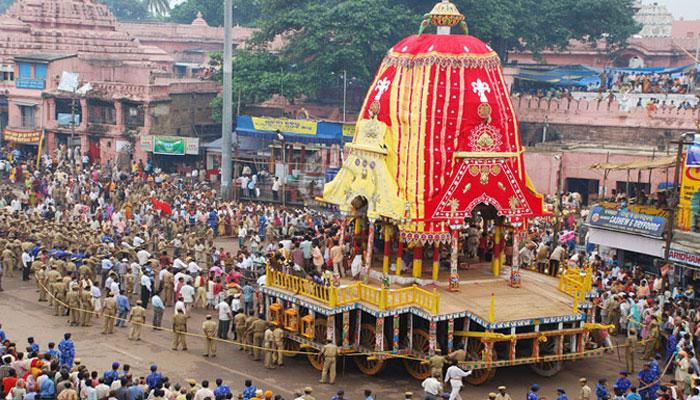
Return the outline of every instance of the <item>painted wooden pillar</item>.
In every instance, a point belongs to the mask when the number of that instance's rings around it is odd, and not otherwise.
[[[399,339],[400,333],[400,315],[396,313],[393,317],[393,324],[392,347],[392,351],[396,353],[397,351],[398,353],[400,343]]]
[[[437,327],[437,323],[434,319],[429,322],[429,356],[433,356],[437,347],[436,333]]]
[[[414,278],[420,278],[422,274],[423,246],[415,246],[414,249],[413,270],[413,274],[412,274]]]
[[[492,257],[491,264],[492,268],[492,272],[495,277],[498,277],[500,274],[500,252],[501,226],[496,223],[494,230],[494,251]]]
[[[509,361],[514,362],[516,357],[516,352],[517,340],[512,338],[509,344]],[[514,336],[516,333],[516,328],[512,326],[510,334]]]
[[[464,326],[463,330],[466,332],[469,332],[470,330],[471,319],[469,319],[468,316],[465,320]],[[465,336],[463,346],[463,350],[467,351],[468,345],[469,338]]]
[[[459,290],[459,259],[458,261],[459,253],[459,231],[458,227],[452,227],[451,248],[450,271],[450,281],[448,286],[450,291],[454,291]]]
[[[375,221],[370,219],[369,224],[369,229],[367,239],[367,243],[366,260],[365,265],[363,269],[363,274],[368,277],[372,266],[373,246],[374,239]]]
[[[383,258],[383,273],[388,275],[389,273],[390,258],[391,242],[391,228],[388,223],[383,226],[384,245]]]
[[[532,358],[535,360],[539,361],[539,341],[537,336],[533,340]],[[540,332],[540,327],[538,323],[536,326],[535,324],[535,332]]]
[[[376,321],[375,330],[375,351],[380,352],[384,351],[384,317],[377,317]]]
[[[447,344],[448,349],[447,350],[447,354],[451,353],[453,351],[454,345],[454,319],[449,319],[448,321]]]
[[[397,252],[396,267],[396,276],[400,276],[403,266],[403,255],[404,245],[403,241],[400,240],[398,244]]]
[[[327,318],[327,340],[328,340],[335,344],[336,343],[335,324],[335,316],[333,315],[328,315]]]
[[[354,226],[353,237],[353,241],[355,241],[360,238],[360,236],[362,232],[362,221],[361,217],[354,217]]]
[[[408,341],[408,349],[413,349],[413,327],[414,317],[413,313],[409,313],[408,318],[408,328],[407,333]]]
[[[346,216],[345,215],[341,215],[340,225],[340,229],[339,246],[342,248],[340,249],[344,248],[345,237],[345,233],[347,222]]]
[[[437,281],[439,277],[439,272],[440,250],[440,245],[437,241],[434,245],[433,252],[432,274],[432,277],[433,281]]]
[[[342,347],[346,349],[350,347],[350,318],[349,311],[345,311],[342,315]]]
[[[360,309],[356,310],[356,328],[354,344],[356,349],[358,349],[360,345],[360,340],[362,321],[362,311],[363,310]]]

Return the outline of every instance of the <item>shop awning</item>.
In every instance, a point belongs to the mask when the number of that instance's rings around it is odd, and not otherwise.
[[[674,167],[676,163],[676,156],[665,156],[651,160],[645,159],[622,163],[600,163],[592,165],[590,169],[603,170],[626,170],[649,169],[662,169]]]
[[[287,143],[305,143],[342,144],[345,140],[343,136],[343,124],[331,122],[287,119],[244,116],[237,117],[237,124],[236,131],[238,135],[242,136],[274,141],[279,139],[279,134]]]
[[[603,229],[598,229],[591,227],[588,238],[589,242],[594,244],[652,256],[662,258],[664,257],[664,240],[651,238],[643,236],[611,231]]]

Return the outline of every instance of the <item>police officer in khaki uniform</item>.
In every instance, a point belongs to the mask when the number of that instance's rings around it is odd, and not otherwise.
[[[92,315],[94,311],[94,307],[92,301],[91,286],[87,286],[80,292],[81,310],[81,326],[89,326]]]
[[[625,355],[626,371],[635,371],[635,354],[638,342],[636,333],[636,329],[630,327],[625,344]]]
[[[9,277],[14,277],[14,270],[15,266],[14,261],[14,252],[10,249],[8,244],[2,252],[2,262],[3,268]]]
[[[240,351],[244,349],[244,339],[246,327],[246,316],[244,312],[240,312],[234,316],[234,327],[236,335],[236,340],[238,343],[238,350]]]
[[[182,350],[185,351],[187,350],[186,337],[185,333],[187,332],[187,317],[182,311],[178,309],[173,317],[173,340],[172,349],[177,351],[180,345],[182,345]]]
[[[112,334],[114,326],[117,309],[117,305],[116,300],[113,295],[109,290],[107,296],[104,302],[102,313],[104,318],[103,329],[103,334]]]
[[[54,306],[54,299],[53,295],[55,294],[54,285],[61,277],[59,272],[51,267],[49,263],[46,281],[48,282],[46,286],[48,291],[51,295],[49,298],[49,306]]]
[[[264,333],[263,343],[265,348],[264,361],[264,367],[268,369],[275,368],[275,347],[273,329],[272,331],[271,326],[268,326]]]
[[[63,280],[59,278],[53,283],[54,307],[54,316],[64,316],[64,305],[66,293],[66,285]]]
[[[327,340],[327,342],[322,349],[320,355],[324,358],[322,373],[320,383],[327,383],[334,384],[336,376],[336,360],[339,353],[339,349],[331,340]]]
[[[273,331],[273,336],[275,352],[275,357],[274,361],[277,365],[282,366],[284,361],[284,352],[285,348],[284,341],[285,336],[284,331],[279,325],[276,325]]]
[[[146,320],[146,311],[142,304],[142,300],[137,300],[136,305],[131,310],[128,320],[130,324],[130,332],[128,338],[130,340],[140,340],[140,338],[142,327]]]
[[[70,321],[70,326],[78,326],[80,322],[80,299],[79,288],[76,284],[72,289],[72,290],[67,293],[66,297],[66,301],[69,307]]]
[[[446,362],[446,357],[442,356],[439,348],[435,348],[435,354],[428,359],[428,363],[430,364],[431,368],[431,372],[434,376],[436,374],[439,376],[443,376],[443,369]]]
[[[264,335],[267,328],[267,322],[264,320],[256,318],[252,325],[253,335],[253,339],[252,343],[254,347],[253,350],[254,360],[256,361],[260,360],[261,356],[261,349],[263,346]]]
[[[579,396],[579,400],[591,400],[593,399],[593,395],[592,390],[587,384],[587,379],[585,378],[580,378],[579,381],[581,385],[580,395]]]
[[[47,285],[47,281],[48,277],[47,272],[43,267],[42,263],[42,267],[36,270],[34,275],[36,280],[37,288],[39,292],[39,302],[47,302],[47,290],[45,289]]]
[[[246,318],[245,330],[244,337],[244,343],[246,346],[246,352],[252,355],[254,354],[252,346],[254,342],[253,339],[254,332],[253,329],[253,324],[258,318],[251,315]]]
[[[217,331],[217,323],[212,320],[212,315],[207,315],[205,320],[202,325],[202,329],[204,334],[204,347],[205,351],[203,355],[205,357],[216,357],[216,341],[215,339]]]

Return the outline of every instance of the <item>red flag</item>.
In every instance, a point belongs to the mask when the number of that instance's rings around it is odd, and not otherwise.
[[[172,209],[170,204],[166,202],[157,200],[156,198],[151,198],[151,202],[155,210],[160,210],[163,215],[168,215],[172,214]]]

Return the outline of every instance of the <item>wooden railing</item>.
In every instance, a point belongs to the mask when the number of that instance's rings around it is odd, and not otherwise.
[[[560,291],[572,296],[574,303],[573,307],[574,312],[578,312],[578,304],[586,299],[586,294],[592,290],[592,270],[590,267],[583,269],[573,267],[569,267],[565,272],[561,274],[558,288]]]
[[[435,315],[439,313],[439,295],[435,289],[431,292],[415,286],[398,289],[384,289],[360,283],[355,283],[338,287],[319,284],[308,279],[278,271],[274,271],[268,267],[266,273],[266,286],[283,289],[319,302],[330,307],[340,306],[358,302],[362,302],[374,306],[380,310],[384,310],[407,306],[418,306]]]

